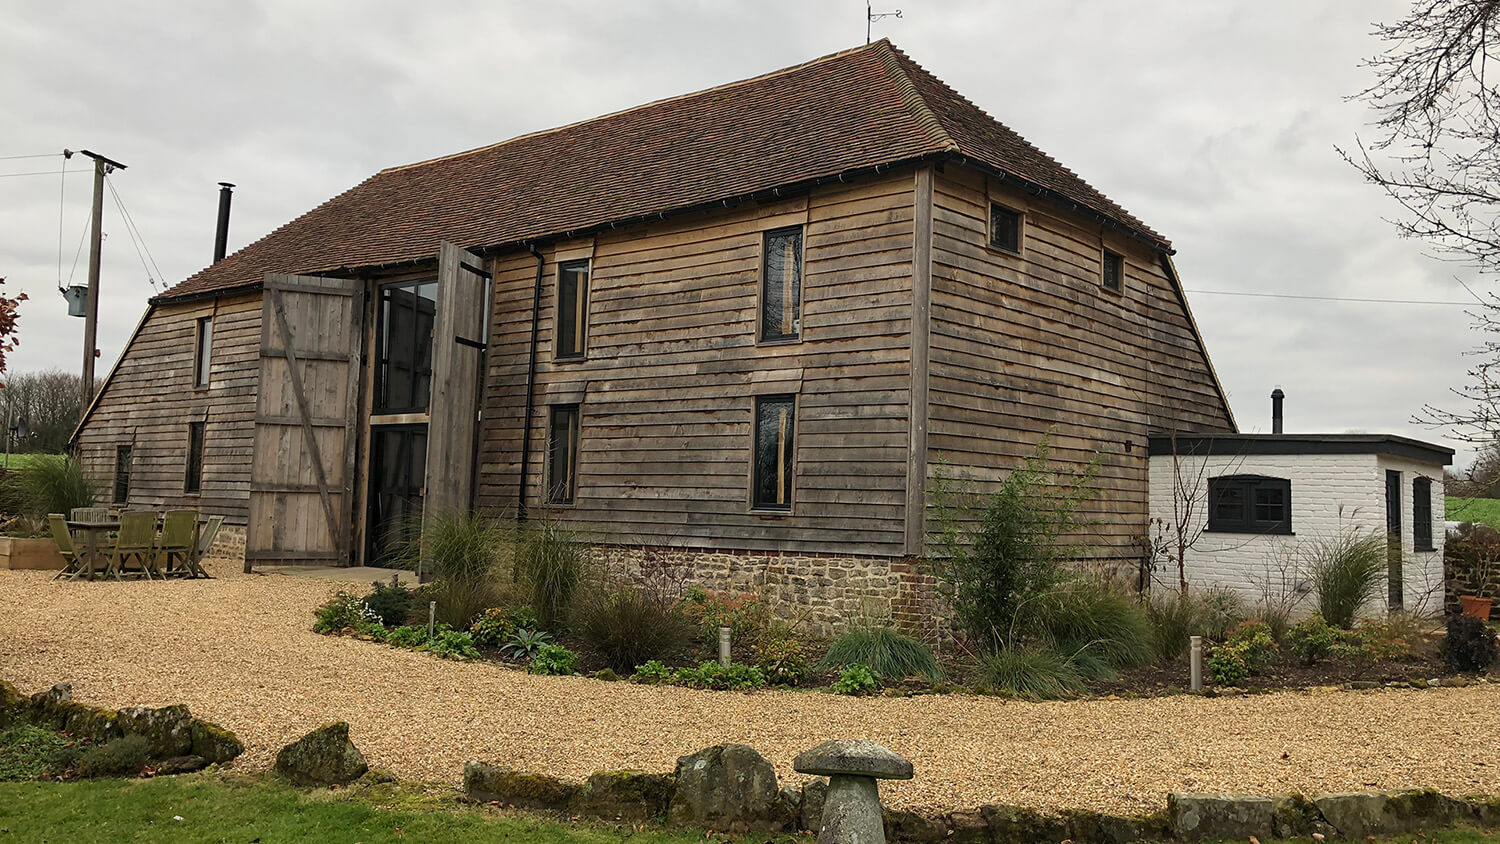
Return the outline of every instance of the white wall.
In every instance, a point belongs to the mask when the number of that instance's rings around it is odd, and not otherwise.
[[[1311,590],[1307,570],[1308,539],[1331,539],[1344,530],[1385,534],[1385,470],[1402,471],[1403,571],[1405,605],[1408,609],[1441,612],[1443,596],[1442,550],[1443,538],[1443,477],[1440,465],[1373,454],[1336,455],[1260,455],[1200,457],[1153,456],[1150,461],[1150,499],[1153,539],[1171,540],[1175,477],[1188,489],[1198,489],[1192,524],[1183,534],[1192,538],[1206,523],[1208,478],[1223,475],[1254,474],[1288,479],[1291,483],[1291,536],[1201,532],[1186,555],[1186,575],[1190,588],[1221,584],[1238,590],[1250,601],[1258,601],[1268,592],[1274,595]],[[1421,475],[1432,480],[1433,552],[1416,552],[1413,546],[1412,481]],[[1158,559],[1153,588],[1176,588],[1176,564]],[[1383,583],[1379,597],[1366,610],[1373,615],[1384,609],[1386,597]],[[1310,612],[1310,594],[1299,609]]]

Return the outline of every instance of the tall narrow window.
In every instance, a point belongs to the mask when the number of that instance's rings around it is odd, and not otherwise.
[[[203,466],[205,423],[201,421],[189,422],[187,458],[185,472],[184,493],[198,493],[201,489]]]
[[[119,444],[116,448],[116,456],[113,495],[113,503],[117,505],[127,504],[130,485],[132,446]]]
[[[990,245],[994,248],[1019,254],[1021,248],[1022,215],[1018,212],[997,204],[992,204],[990,210]]]
[[[1105,250],[1103,254],[1102,279],[1102,286],[1107,290],[1118,293],[1123,291],[1124,275],[1124,259],[1121,255]]]
[[[399,413],[422,412],[428,409],[431,385],[433,332],[436,312],[437,282],[433,278],[413,281],[384,284],[379,288],[376,353],[376,380],[375,413]]]
[[[1414,546],[1417,551],[1434,551],[1433,538],[1433,525],[1431,479],[1424,477],[1419,477],[1413,480],[1413,516]]]
[[[558,270],[558,294],[557,309],[556,358],[584,358],[586,347],[587,309],[589,285],[589,262],[585,260],[560,263]]]
[[[759,509],[790,510],[792,502],[794,459],[794,435],[795,397],[790,395],[761,397],[756,400],[756,417],[754,451],[753,507]]]
[[[196,338],[195,342],[196,352],[194,362],[194,378],[193,382],[195,387],[208,387],[210,382],[210,370],[213,330],[213,317],[198,318],[196,325]]]
[[[551,407],[548,442],[548,470],[547,499],[550,504],[574,504],[576,491],[580,414],[578,405],[560,405]]]
[[[800,305],[802,277],[802,255],[803,233],[800,226],[767,232],[764,241],[762,276],[761,317],[761,340],[781,340],[796,339],[800,334]]]

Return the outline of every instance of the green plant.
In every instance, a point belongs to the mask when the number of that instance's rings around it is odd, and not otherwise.
[[[373,584],[372,592],[363,599],[366,606],[379,620],[385,627],[395,627],[406,623],[411,610],[414,599],[412,590],[401,584],[378,581]]]
[[[399,539],[394,543],[392,565],[413,570],[433,580],[422,590],[437,602],[437,618],[457,629],[467,630],[475,617],[488,607],[498,603],[501,580],[509,567],[515,546],[514,536],[508,522],[478,513],[463,510],[447,512],[423,512],[412,516],[408,523],[397,528]]]
[[[651,660],[637,667],[629,679],[632,683],[651,685],[657,685],[672,682],[674,671],[658,660]]]
[[[853,663],[844,666],[833,686],[835,694],[857,696],[876,693],[880,689],[881,685],[872,669],[864,664]]]
[[[470,632],[478,646],[499,648],[512,638],[519,629],[536,630],[539,625],[535,612],[524,604],[486,609],[471,625]]]
[[[17,723],[0,732],[0,782],[37,780],[46,777],[56,778],[64,774],[73,761],[74,751],[65,737],[54,731],[24,723]]]
[[[866,619],[858,622],[834,638],[822,663],[825,668],[836,668],[848,665],[863,665],[885,681],[899,680],[914,676],[921,676],[934,683],[941,679],[941,669],[929,648],[918,640],[891,627]]]
[[[1215,584],[1203,590],[1200,600],[1202,609],[1202,625],[1200,634],[1214,642],[1221,642],[1226,639],[1230,631],[1247,618],[1244,600],[1240,593],[1230,587],[1219,584]]]
[[[1215,686],[1237,686],[1251,675],[1251,667],[1246,645],[1241,644],[1222,644],[1213,649],[1206,661],[1211,681]]]
[[[1072,662],[1075,668],[1088,679],[1108,680],[1115,678],[1114,668],[1146,664],[1155,654],[1152,625],[1147,611],[1135,597],[1107,583],[1080,577],[1075,577],[1059,582],[1022,609],[1022,615],[1039,639],[1052,645]]]
[[[1405,625],[1400,622],[1367,619],[1361,621],[1353,633],[1353,638],[1357,639],[1362,656],[1372,661],[1387,660],[1399,660],[1407,658],[1412,653],[1412,640]]]
[[[1153,595],[1144,607],[1153,628],[1153,637],[1160,657],[1165,660],[1176,660],[1188,654],[1192,635],[1203,635],[1205,624],[1205,609],[1202,602],[1173,589],[1165,594]]]
[[[682,647],[690,637],[690,629],[680,613],[672,603],[644,591],[633,589],[618,589],[611,592],[591,594],[577,601],[572,614],[573,622],[571,626],[581,638],[595,649],[610,667],[623,672],[645,661],[668,655]]]
[[[444,658],[468,660],[478,659],[480,655],[474,644],[472,636],[467,631],[457,631],[450,629],[444,629],[428,640],[425,646],[428,651]]]
[[[550,629],[562,619],[585,575],[587,567],[584,547],[573,532],[554,519],[545,518],[538,522],[529,523],[521,530],[515,558],[515,574],[517,582],[527,599],[526,603],[535,609],[541,627]]]
[[[605,668],[595,672],[591,675],[593,679],[609,682],[617,682],[622,679],[619,674],[609,668]]]
[[[571,675],[577,673],[578,663],[578,654],[563,646],[554,644],[550,644],[541,646],[527,668],[528,673],[542,675]]]
[[[1292,605],[1288,603],[1278,603],[1262,602],[1257,606],[1255,617],[1266,625],[1268,631],[1273,641],[1279,643],[1284,640],[1292,625]]]
[[[1448,621],[1446,633],[1441,647],[1447,669],[1456,672],[1479,672],[1487,670],[1497,659],[1497,636],[1495,631],[1479,619],[1467,616],[1455,616]]]
[[[1339,631],[1327,624],[1321,615],[1314,614],[1298,622],[1289,630],[1285,639],[1290,652],[1301,660],[1304,665],[1312,665],[1329,657],[1339,641]]]
[[[764,604],[754,594],[713,592],[694,585],[688,589],[677,606],[682,615],[697,631],[704,644],[717,645],[720,627],[730,627],[732,642],[756,641],[764,632],[768,623],[768,612]]]
[[[551,646],[553,640],[551,635],[543,631],[522,628],[515,631],[500,649],[502,654],[505,658],[519,661],[524,660],[529,661],[535,659],[542,648]]]
[[[426,626],[414,626],[408,625],[392,629],[386,635],[385,640],[387,644],[397,647],[406,648],[417,648],[422,646],[429,640]]]
[[[764,687],[766,683],[765,675],[756,667],[734,662],[725,667],[716,661],[706,661],[695,668],[689,667],[678,668],[674,673],[674,683],[697,688],[707,689],[748,691]]]
[[[95,506],[99,497],[99,486],[87,476],[81,462],[71,456],[62,459],[46,459],[29,462],[24,467],[12,471],[7,481],[14,490],[7,497],[26,515],[42,517],[49,513],[70,514],[74,508]]]
[[[104,744],[91,747],[83,751],[76,761],[74,769],[78,776],[85,778],[120,776],[136,776],[144,768],[149,758],[149,741],[143,736],[132,734],[114,739]]]
[[[754,646],[756,664],[771,685],[798,686],[806,679],[810,669],[805,643],[785,624],[775,624],[768,627]]]
[[[1247,670],[1252,675],[1260,674],[1272,663],[1279,648],[1272,637],[1269,625],[1257,619],[1243,622],[1231,631],[1225,642],[1227,646],[1238,648],[1242,651]]]
[[[336,633],[347,630],[358,631],[379,620],[378,616],[369,608],[359,596],[340,590],[329,600],[315,610],[314,632],[322,634]]]
[[[1362,535],[1352,530],[1345,530],[1330,538],[1313,539],[1308,552],[1315,596],[1319,614],[1331,625],[1343,629],[1352,627],[1357,613],[1372,597],[1386,575],[1388,544],[1387,537],[1378,534]]]
[[[1050,699],[1066,698],[1082,692],[1086,683],[1074,663],[1054,647],[1042,645],[1027,645],[1009,648],[981,657],[978,677],[981,687],[991,691],[1003,691],[1031,698]]]

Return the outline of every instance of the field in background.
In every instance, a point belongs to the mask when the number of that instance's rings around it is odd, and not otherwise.
[[[9,468],[23,468],[36,462],[44,460],[61,460],[65,456],[60,454],[38,454],[34,453],[16,454],[5,455],[0,452],[0,467]]]
[[[1470,522],[1479,522],[1500,528],[1500,499],[1478,498],[1448,497],[1446,501],[1446,517],[1447,521]]]

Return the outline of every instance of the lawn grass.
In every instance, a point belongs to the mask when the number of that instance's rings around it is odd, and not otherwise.
[[[1471,498],[1448,496],[1445,503],[1446,519],[1450,521],[1469,522],[1479,522],[1500,528],[1500,499],[1484,498]]]
[[[0,452],[0,467],[20,469],[42,460],[62,460],[65,455],[55,454],[23,453],[14,453],[7,456]]]
[[[64,783],[50,782],[0,783],[0,842],[74,842],[84,844],[139,840],[172,844],[207,844],[211,842],[304,842],[308,844],[358,844],[506,842],[546,844],[684,844],[706,840],[703,832],[568,825],[539,817],[460,805],[454,790],[401,783],[330,791],[301,791],[269,777],[207,773],[196,775],[135,780],[110,779]]]

